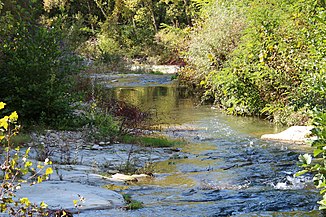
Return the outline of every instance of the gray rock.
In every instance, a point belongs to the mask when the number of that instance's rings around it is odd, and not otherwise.
[[[59,140],[60,138],[61,137],[57,134],[55,133],[51,133],[50,132],[49,137],[51,137],[56,140]]]
[[[31,186],[24,184],[21,189],[17,193],[17,198],[28,197],[31,202],[34,203],[39,204],[43,201],[48,205],[50,209],[68,209],[66,210],[76,211],[73,201],[79,199],[78,195],[82,196],[86,201],[78,203],[82,206],[78,209],[81,211],[90,210],[95,210],[110,209],[123,206],[124,205],[124,201],[123,197],[119,194],[113,191],[98,187],[63,181],[48,181],[42,183]]]
[[[84,140],[83,139],[80,139],[76,140],[76,143],[80,143],[83,144],[84,142]]]

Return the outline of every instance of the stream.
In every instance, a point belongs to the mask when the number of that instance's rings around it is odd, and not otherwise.
[[[181,146],[182,152],[190,153],[188,158],[179,159],[178,157],[152,165],[155,178],[130,185],[128,189],[121,192],[131,194],[133,199],[143,202],[144,208],[132,211],[125,211],[117,209],[108,211],[104,213],[99,212],[99,216],[242,216],[316,216],[321,215],[317,210],[318,193],[307,176],[296,178],[292,175],[300,169],[296,166],[299,154],[311,151],[310,146],[260,140],[260,135],[267,133],[276,133],[285,129],[279,128],[266,121],[255,118],[229,116],[210,106],[200,106],[187,90],[170,81],[170,75],[154,76],[144,79],[151,82],[139,82],[115,83],[113,87],[109,81],[105,82],[109,88],[109,94],[118,99],[123,100],[135,105],[152,114],[156,124],[156,128],[160,128],[164,134],[174,138],[181,138],[187,141],[187,145]],[[141,80],[141,75],[136,78]]]

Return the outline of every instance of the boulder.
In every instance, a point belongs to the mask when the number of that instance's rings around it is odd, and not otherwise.
[[[274,140],[287,142],[304,143],[305,143],[313,138],[309,137],[311,133],[311,130],[315,127],[311,126],[293,126],[281,132],[276,134],[265,134],[261,136],[261,139],[268,140]]]
[[[33,203],[39,204],[43,201],[47,204],[49,209],[57,210],[58,209],[63,209],[75,212],[77,211],[74,205],[74,200],[79,200],[79,195],[86,199],[82,202],[77,202],[82,206],[77,210],[81,211],[88,210],[97,210],[110,209],[125,206],[123,196],[113,191],[98,187],[63,181],[47,181],[36,185],[30,186],[26,184],[22,185],[21,189],[17,191],[16,196],[17,198],[21,198],[26,197]]]

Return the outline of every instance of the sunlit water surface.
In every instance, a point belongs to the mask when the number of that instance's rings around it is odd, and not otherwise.
[[[124,100],[151,113],[154,118],[156,126],[162,129],[163,133],[173,137],[183,138],[190,143],[182,147],[182,151],[191,154],[189,158],[183,159],[172,159],[154,164],[155,178],[148,181],[140,182],[131,186],[122,193],[130,193],[134,199],[143,202],[145,207],[141,209],[133,211],[112,210],[108,211],[98,211],[98,216],[238,216],[318,216],[319,212],[315,210],[318,194],[309,181],[309,177],[293,178],[293,174],[299,170],[296,165],[299,154],[310,151],[310,147],[306,145],[297,145],[286,143],[262,141],[258,138],[265,133],[275,133],[283,130],[266,121],[255,118],[229,116],[209,106],[199,106],[187,90],[172,84],[162,86],[118,87],[110,90],[108,94],[112,94],[115,98]]]

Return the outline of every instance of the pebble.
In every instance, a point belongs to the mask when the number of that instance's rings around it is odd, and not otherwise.
[[[94,150],[101,150],[104,148],[99,145],[93,145],[91,149]]]

